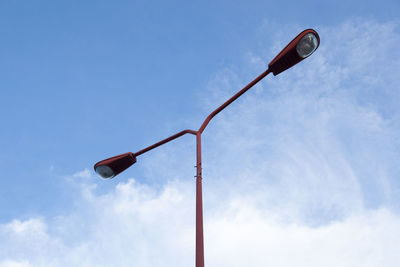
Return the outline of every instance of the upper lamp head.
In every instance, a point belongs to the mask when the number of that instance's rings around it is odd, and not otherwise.
[[[302,32],[291,41],[268,65],[270,71],[275,75],[276,75],[288,69],[298,63],[312,54],[319,46],[320,40],[318,33],[312,29],[307,29]]]
[[[136,157],[130,152],[122,154],[103,160],[99,162],[94,165],[94,168],[97,174],[103,178],[108,179],[106,178],[110,179],[114,177],[123,171],[128,168],[136,162]]]

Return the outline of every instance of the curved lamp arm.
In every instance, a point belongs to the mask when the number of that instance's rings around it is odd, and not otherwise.
[[[223,104],[211,113],[204,121],[198,131],[190,130],[189,129],[179,132],[178,133],[160,141],[137,152],[133,154],[135,157],[147,152],[155,148],[171,141],[185,134],[189,133],[194,135],[201,134],[204,130],[212,118],[220,112],[230,104],[242,95],[261,80],[271,72],[269,69],[268,69],[261,74],[246,86],[229,99]]]
[[[242,95],[261,80],[271,72],[270,69],[268,69],[265,71],[256,78],[241,90],[238,92],[210,114],[204,121],[198,131],[201,134],[207,126],[211,119],[215,116],[230,104]]]
[[[196,135],[198,133],[195,131],[187,129],[177,133],[177,134],[171,136],[156,143],[141,150],[133,154],[135,157],[147,152],[155,148],[171,141],[181,136],[189,133],[190,134]]]
[[[198,155],[200,152],[200,145],[201,135],[204,130],[212,118],[247,91],[271,72],[272,70],[268,69],[261,74],[246,86],[229,99],[219,107],[210,114],[204,121],[198,131],[190,130],[191,129],[184,130],[173,135],[156,143],[134,153],[130,152],[115,156],[101,161],[96,163],[94,167],[95,171],[103,178],[112,178],[114,177],[135,163],[136,163],[136,157],[162,145],[180,137],[186,134],[191,134],[196,135]],[[201,163],[196,164],[201,166]]]

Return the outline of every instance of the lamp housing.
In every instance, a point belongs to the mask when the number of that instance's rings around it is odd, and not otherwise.
[[[268,64],[269,69],[275,76],[284,71],[295,65],[312,54],[319,46],[320,40],[318,33],[312,29],[307,29],[302,32],[297,36]]]
[[[120,173],[128,168],[136,162],[136,158],[132,152],[128,152],[128,153],[121,154],[104,160],[100,161],[94,165],[94,168],[97,174],[103,178],[108,179],[110,179],[114,177]]]

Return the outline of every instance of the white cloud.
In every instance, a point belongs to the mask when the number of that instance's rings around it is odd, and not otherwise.
[[[0,267],[30,267],[33,265],[31,265],[27,262],[26,261],[22,262],[18,262],[10,260],[6,260],[2,262],[0,262]]]
[[[203,136],[203,147],[206,266],[372,266],[393,267],[400,261],[400,221],[399,210],[400,184],[398,180],[400,153],[398,140],[400,121],[398,101],[400,94],[397,82],[400,73],[399,52],[395,49],[400,40],[396,23],[378,23],[374,21],[356,20],[337,26],[318,29],[322,42],[316,54],[292,69],[276,77],[271,77],[222,113],[210,124]],[[149,172],[150,180],[162,184],[157,186],[144,185],[133,180],[121,182],[108,193],[99,193],[89,170],[72,175],[71,181],[82,181],[79,187],[80,195],[73,212],[54,218],[32,218],[24,221],[16,220],[0,225],[0,266],[193,266],[194,259],[194,179],[185,179],[192,176],[194,157],[193,140],[186,139],[152,153],[152,159],[141,162]],[[209,86],[210,93],[205,101],[208,112],[224,101],[226,97],[248,81],[233,70],[219,72]],[[248,69],[258,68],[260,60],[252,54]]]
[[[92,178],[92,174],[88,169],[84,169],[83,171],[78,172],[73,175],[74,178],[85,178],[87,179]]]
[[[5,266],[189,266],[193,264],[194,240],[194,195],[192,184],[180,182],[169,183],[159,194],[154,190],[130,180],[117,186],[114,191],[104,195],[96,195],[93,191],[91,197],[82,198],[75,214],[54,220],[32,219],[25,221],[16,221],[0,226],[1,246],[1,255],[7,255],[8,260],[1,263]],[[208,266],[264,266],[268,265],[281,266],[393,266],[400,258],[400,217],[386,209],[370,210],[318,227],[313,227],[298,223],[282,221],[275,211],[255,207],[250,200],[234,198],[229,200],[224,209],[217,212],[208,212],[205,221],[206,260]]]
[[[230,219],[219,219],[209,222],[207,229],[209,256],[211,266],[393,266],[400,258],[400,250],[398,245],[400,240],[397,236],[399,232],[399,217],[395,216],[386,210],[371,211],[359,216],[350,216],[343,221],[339,221],[320,227],[313,228],[297,224],[286,224],[272,219],[267,215],[263,215],[260,210],[250,210],[244,205],[233,213],[233,217],[227,217]],[[223,214],[221,218],[227,218]]]

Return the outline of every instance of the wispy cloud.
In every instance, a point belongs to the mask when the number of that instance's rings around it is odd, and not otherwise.
[[[189,266],[193,264],[194,253],[193,202],[193,191],[190,183],[178,182],[170,183],[160,192],[131,180],[117,186],[115,190],[105,195],[96,195],[93,191],[90,196],[85,193],[73,214],[52,219],[34,218],[24,221],[14,221],[0,226],[1,246],[1,256],[5,259],[0,266],[171,266]],[[217,212],[207,212],[205,223],[206,256],[207,264],[211,266],[263,266],[267,265],[282,266],[370,266],[391,266],[398,261],[399,254],[400,218],[388,209],[369,210],[359,214],[347,216],[344,220],[334,222],[318,227],[312,227],[299,223],[282,221],[276,211],[257,207],[249,199],[232,198]]]
[[[399,201],[400,183],[398,179],[400,154],[399,148],[400,110],[396,102],[400,95],[397,79],[400,75],[400,55],[396,47],[400,40],[397,23],[381,23],[359,19],[333,27],[318,28],[322,42],[316,54],[289,71],[276,77],[271,77],[218,116],[204,134],[204,178],[206,261],[208,266],[393,266],[400,261],[400,232]],[[74,181],[82,179],[81,192],[74,211],[55,218],[32,218],[25,221],[15,220],[0,226],[0,266],[192,266],[194,259],[194,185],[192,178],[193,154],[193,140],[186,140],[153,152],[152,159],[141,162],[149,171],[150,181],[160,182],[161,186],[144,185],[133,179],[120,183],[108,193],[98,193],[90,173],[86,170],[71,176]],[[204,100],[207,112],[224,101],[226,96],[246,83],[248,78],[230,69],[219,72],[207,87],[210,92]],[[262,61],[254,52],[245,67],[256,70]],[[278,46],[274,44],[268,53],[273,54]]]

